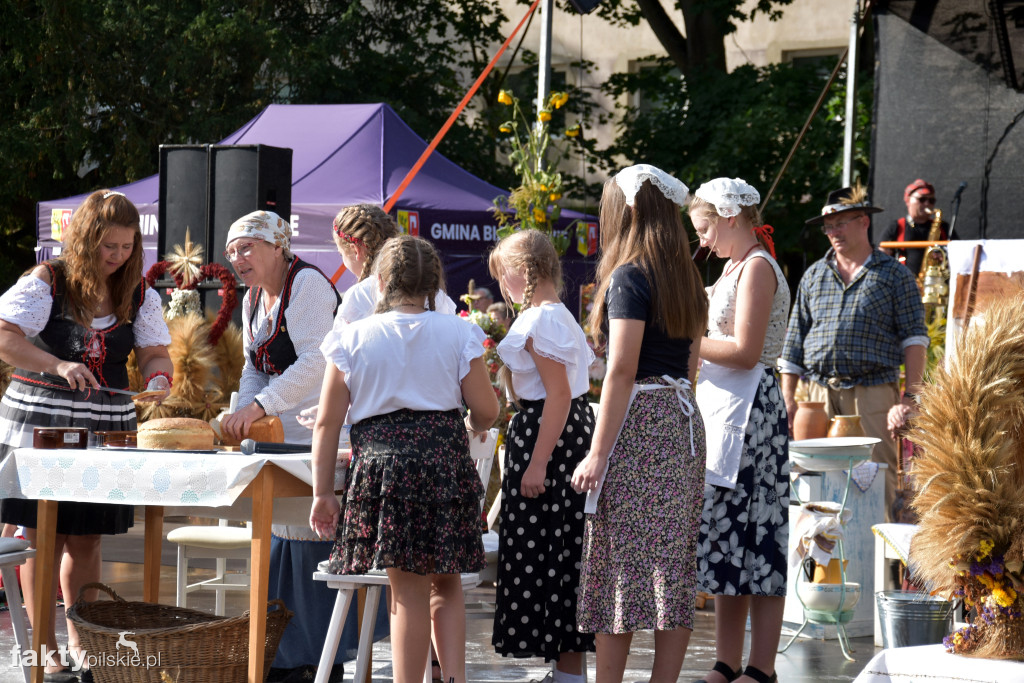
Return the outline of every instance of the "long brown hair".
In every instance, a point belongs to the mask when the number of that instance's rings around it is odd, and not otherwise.
[[[489,255],[488,262],[489,272],[499,283],[503,297],[511,309],[512,303],[502,281],[502,273],[506,270],[523,270],[526,278],[522,305],[523,309],[531,307],[534,292],[538,282],[546,279],[552,282],[557,293],[562,290],[562,277],[561,264],[556,251],[549,237],[544,233],[535,229],[516,231],[499,241]]]
[[[742,229],[751,230],[757,242],[770,254],[773,250],[761,234],[752,229],[763,224],[759,208],[756,204],[740,207],[740,212],[736,217]],[[692,216],[699,214],[705,215],[712,225],[717,225],[721,217],[714,205],[694,195],[689,202],[688,212]]]
[[[385,286],[375,310],[376,314],[385,312],[401,304],[403,299],[425,300],[428,310],[435,310],[435,298],[438,291],[444,288],[444,275],[439,255],[431,243],[424,239],[407,235],[401,235],[386,241],[378,256],[379,262],[376,272]]]
[[[66,298],[75,321],[89,328],[103,295],[104,276],[98,249],[108,229],[112,227],[125,227],[133,229],[133,250],[127,261],[106,279],[114,313],[119,324],[132,320],[132,297],[138,292],[142,279],[143,253],[139,214],[133,203],[122,194],[103,189],[94,192],[73,212],[69,227],[65,232],[59,262],[63,264],[67,285]]]
[[[366,256],[359,279],[361,281],[365,279],[372,273],[375,260],[387,240],[399,234],[399,230],[395,220],[378,206],[371,204],[357,204],[342,208],[333,220],[334,240],[340,251],[344,243],[361,243],[366,251]]]
[[[648,180],[643,183],[636,193],[632,207],[626,204],[624,193],[613,177],[605,182],[600,207],[600,226],[601,254],[597,271],[597,286],[590,321],[591,335],[600,343],[603,337],[602,329],[606,314],[605,298],[612,272],[624,264],[634,264],[641,268],[650,283],[654,323],[665,331],[669,337],[694,339],[703,335],[707,328],[708,302],[699,272],[693,263],[679,208]]]

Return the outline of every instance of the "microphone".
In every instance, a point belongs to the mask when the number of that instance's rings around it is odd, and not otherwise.
[[[311,452],[311,445],[268,442],[258,442],[251,439],[245,439],[240,444],[240,452],[246,455],[259,454],[275,455],[297,453],[307,453]]]
[[[953,202],[959,201],[963,192],[967,186],[967,181],[962,181],[959,186],[954,195],[952,199]]]

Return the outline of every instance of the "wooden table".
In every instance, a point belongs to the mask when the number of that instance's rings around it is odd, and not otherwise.
[[[250,654],[247,680],[251,683],[262,683],[264,676],[264,659],[269,578],[269,563],[274,497],[312,496],[312,487],[309,483],[269,461],[260,463],[257,456],[258,470],[239,495],[252,499],[252,530],[249,649]],[[52,558],[55,550],[58,500],[68,499],[58,494],[47,498],[38,498],[37,541],[37,559],[34,586],[34,609],[38,619],[33,629],[33,648],[39,653],[44,636],[53,626],[50,622],[51,590],[54,568],[48,558]],[[159,601],[160,557],[163,535],[164,506],[146,504],[145,509],[143,600],[155,603]],[[32,672],[32,683],[43,683],[43,666],[36,666]],[[10,477],[12,464],[5,462],[5,474]],[[88,497],[78,493],[73,499],[88,501]],[[65,596],[65,600],[73,600],[73,596]],[[204,505],[190,501],[189,505]]]

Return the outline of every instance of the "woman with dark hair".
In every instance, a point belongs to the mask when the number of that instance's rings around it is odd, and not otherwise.
[[[103,391],[98,387],[128,389],[127,359],[133,348],[148,390],[170,391],[173,367],[166,348],[171,339],[162,315],[159,295],[142,282],[143,255],[138,210],[121,192],[102,190],[92,193],[74,212],[58,257],[34,267],[0,298],[0,358],[16,368],[0,405],[0,456],[20,447],[31,447],[34,427],[85,427],[91,431],[136,429],[135,406],[127,396]],[[134,523],[132,506],[62,502],[58,506],[56,556],[38,559],[59,566],[52,589],[55,607],[58,575],[64,597],[74,601],[83,585],[101,579],[101,535],[124,533]],[[24,526],[27,540],[36,547],[36,500],[6,499],[2,507],[3,523]],[[35,623],[33,604],[35,559],[29,559],[21,576],[30,622]],[[74,625],[68,620],[68,647],[73,655],[82,655]],[[73,674],[49,666],[46,681],[76,680]],[[43,642],[56,651],[56,633],[52,629]],[[95,590],[85,593],[86,600],[96,600]]]
[[[608,339],[608,366],[590,452],[572,474],[573,489],[588,492],[577,623],[580,631],[596,633],[597,683],[621,682],[634,631],[654,630],[655,650],[650,683],[668,683],[677,681],[694,623],[697,535],[702,504],[705,451],[704,429],[691,386],[707,321],[708,302],[699,273],[693,264],[680,212],[688,197],[687,186],[658,168],[644,164],[625,168],[605,183],[601,204],[601,251],[590,331],[600,340]]]

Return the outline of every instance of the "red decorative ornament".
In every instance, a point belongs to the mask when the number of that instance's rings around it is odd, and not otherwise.
[[[209,343],[215,346],[219,341],[231,319],[232,314],[238,303],[235,278],[228,268],[218,263],[204,264],[200,269],[200,281],[211,279],[219,279],[224,286],[218,292],[223,292],[222,303],[211,327],[208,336]],[[167,273],[170,264],[166,261],[158,261],[146,272],[145,281],[148,287],[153,287],[156,281]],[[171,276],[179,289],[195,289],[198,282],[185,286],[181,277],[172,271]]]

